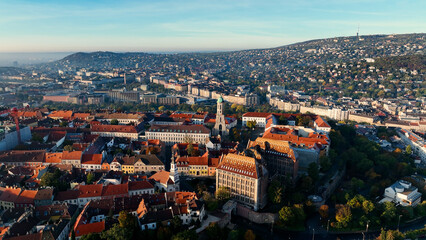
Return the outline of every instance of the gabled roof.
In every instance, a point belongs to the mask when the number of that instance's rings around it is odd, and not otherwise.
[[[18,197],[19,197],[21,190],[21,188],[7,188],[1,193],[0,197],[0,201],[13,202],[15,202]]]
[[[141,155],[129,156],[127,155],[122,158],[123,164],[124,165],[134,165],[137,161],[142,160],[140,161],[146,165],[155,165],[155,166],[159,165],[164,166],[164,164],[158,158],[156,155],[152,154],[153,155]]]
[[[11,151],[6,151],[0,152],[0,162],[35,162],[40,163],[44,162],[45,152],[44,150],[9,150]]]
[[[83,154],[82,157],[81,164],[89,164],[100,165],[102,163],[103,155],[101,154]]]
[[[16,199],[15,203],[18,204],[34,204],[35,197],[37,193],[37,190],[23,190],[20,194],[18,198]]]
[[[103,186],[102,191],[102,196],[110,196],[119,195],[128,194],[128,185],[126,184],[120,184],[116,185],[110,184],[111,185]]]
[[[162,171],[156,173],[149,178],[150,179],[151,179],[166,185],[169,184],[174,184],[174,183],[170,178],[170,172],[162,170]]]
[[[53,111],[52,113],[48,115],[51,118],[58,118],[67,119],[71,119],[73,112],[71,111]]]
[[[69,190],[65,191],[61,191],[57,193],[54,199],[54,200],[61,201],[77,199],[79,195],[79,191],[77,190]]]
[[[94,132],[115,132],[132,133],[138,133],[137,129],[133,126],[123,125],[91,125],[91,131]]]
[[[147,181],[131,181],[129,182],[128,183],[128,190],[130,191],[134,191],[144,189],[150,189],[155,187],[152,184]]]
[[[49,188],[45,188],[47,189],[42,189],[38,190],[36,195],[34,199],[37,200],[51,200],[53,195],[53,189]]]
[[[77,237],[85,235],[92,233],[99,233],[105,230],[105,222],[103,221],[99,222],[98,222],[83,224],[79,224],[81,225],[76,226],[75,231],[75,236]]]
[[[82,151],[63,151],[62,158],[64,160],[81,160],[82,155]]]
[[[61,163],[62,159],[62,154],[64,154],[60,152],[57,152],[53,153],[46,153],[46,155],[45,162],[48,163]]]
[[[98,197],[99,197],[102,195],[103,185],[101,184],[93,184],[91,185],[79,185],[79,190],[78,188],[79,193],[78,198]]]
[[[265,118],[269,116],[270,114],[271,116],[271,113],[259,112],[248,112],[244,114],[243,113],[242,117],[252,117]]]
[[[209,134],[210,130],[202,125],[152,125],[148,131],[151,132],[156,132],[185,133],[198,133]]]

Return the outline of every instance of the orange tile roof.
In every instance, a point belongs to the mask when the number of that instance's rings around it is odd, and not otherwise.
[[[18,236],[7,238],[9,240],[42,240],[43,238],[43,233],[41,232],[38,233],[30,234]]]
[[[325,127],[330,128],[330,125],[323,119],[321,118],[323,117],[317,116],[317,119],[316,117],[315,121],[318,127]]]
[[[48,163],[61,163],[62,157],[62,153],[60,152],[56,152],[54,153],[46,153],[46,155],[45,162]]]
[[[90,185],[79,185],[79,198],[98,197],[99,197],[102,195],[103,185],[101,184],[94,184]]]
[[[225,155],[217,168],[218,169],[220,169],[224,171],[231,172],[253,178],[258,178],[258,175],[256,165],[256,161],[254,158],[230,153],[230,154]]]
[[[53,111],[52,113],[48,115],[51,118],[58,118],[67,119],[71,119],[72,115],[73,115],[73,111]]]
[[[86,120],[90,115],[90,113],[74,113],[73,115],[73,119],[79,119]]]
[[[99,222],[98,222],[83,224],[81,224],[76,227],[74,233],[75,231],[75,236],[77,237],[85,235],[92,233],[99,233],[105,230],[105,222],[103,221]]]
[[[163,171],[161,171],[156,173],[149,178],[150,179],[152,179],[163,184],[174,184],[174,183],[170,178],[170,172],[161,170]]]
[[[315,134],[313,133],[309,134],[309,137],[299,137],[294,129],[284,128],[273,127],[266,130],[264,134],[263,133],[263,138],[265,138],[277,140],[287,141],[297,145],[301,145],[301,144],[305,145],[309,147],[313,147],[316,144],[324,145],[329,145],[329,140],[327,136],[322,134]]]
[[[176,159],[176,164],[177,162],[178,166],[185,165],[205,165],[207,166],[209,162],[208,160],[208,156],[197,157],[193,157],[183,156]]]
[[[93,164],[100,165],[102,163],[103,155],[101,154],[83,154],[82,157],[81,164]]]
[[[23,190],[20,194],[18,198],[16,199],[15,203],[18,204],[34,204],[34,200],[36,196],[37,192],[37,190]]]
[[[11,202],[15,202],[18,197],[19,197],[21,190],[21,188],[6,188],[0,196],[0,201]]]
[[[82,151],[70,151],[72,152],[67,151],[63,151],[62,158],[62,159],[67,160],[80,160],[82,156]]]

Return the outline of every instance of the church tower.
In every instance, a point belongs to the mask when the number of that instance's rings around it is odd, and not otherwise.
[[[177,167],[177,165],[174,159],[174,156],[172,156],[171,159],[170,167],[170,171],[169,176],[172,181],[173,179],[173,181],[175,185],[175,190],[178,191],[179,191],[180,187],[180,183],[179,174]]]
[[[216,120],[215,125],[213,129],[213,135],[220,135],[225,136],[223,135],[228,135],[228,130],[226,127],[226,120],[224,115],[223,114],[223,106],[224,104],[222,96],[220,96],[217,101],[217,109]]]

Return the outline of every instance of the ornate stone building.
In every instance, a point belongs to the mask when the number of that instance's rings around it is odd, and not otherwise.
[[[216,171],[216,189],[224,188],[228,189],[232,197],[241,204],[248,206],[256,211],[266,206],[267,200],[268,170],[253,157],[244,156],[235,154],[228,154],[223,156]]]

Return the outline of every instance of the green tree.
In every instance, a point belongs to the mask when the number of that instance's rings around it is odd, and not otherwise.
[[[367,200],[365,200],[364,202],[363,200],[362,206],[364,213],[367,214],[371,213],[374,209],[374,205],[371,201]]]
[[[346,227],[347,227],[348,223],[352,220],[352,215],[350,207],[346,205],[344,205],[338,204],[340,205],[336,205],[336,217],[335,215],[336,220],[341,226]]]
[[[288,119],[283,115],[282,114],[279,118],[279,124],[282,125],[288,125]]]
[[[315,182],[319,180],[319,173],[318,164],[314,162],[313,162],[309,164],[308,169],[308,174],[310,178],[311,178],[313,182]]]
[[[60,122],[59,126],[62,127],[67,127],[68,125],[68,123],[64,121]]]
[[[395,204],[391,202],[385,202],[382,207],[383,207],[383,210],[381,216],[380,216],[383,222],[387,224],[395,223],[393,222],[395,221],[397,214],[397,210]]]
[[[268,188],[268,195],[269,199],[272,203],[277,204],[281,203],[283,194],[284,192],[284,188],[280,182],[278,180],[274,179],[270,184]]]
[[[87,184],[92,184],[95,179],[95,175],[91,172],[90,171],[87,175],[86,180]]]
[[[136,227],[136,219],[134,215],[130,214],[130,213],[125,211],[121,211],[118,218],[119,224],[120,227],[123,228],[130,230],[134,230]]]
[[[102,239],[115,240],[131,240],[133,236],[133,232],[128,230],[128,229],[120,227],[119,224],[114,224],[113,227],[108,230],[101,233],[101,237]]]
[[[230,198],[231,197],[230,193],[230,189],[226,187],[220,187],[220,188],[216,190],[216,198],[219,200],[226,200]]]
[[[320,164],[321,172],[326,172],[331,168],[332,164],[330,158],[324,155],[325,156],[321,156],[319,160]]]
[[[186,230],[178,233],[171,238],[171,240],[198,240],[198,236],[194,229],[190,230]]]
[[[175,216],[174,216],[171,222],[171,227],[173,231],[173,232],[177,232],[181,230],[182,228],[182,224],[183,224],[181,219],[179,218],[181,217]]]
[[[253,121],[248,121],[247,123],[247,127],[251,129],[255,128],[257,123],[255,120]]]
[[[412,153],[412,149],[411,145],[407,145],[406,150],[405,150],[408,155],[411,155]]]
[[[74,150],[72,145],[68,145],[64,146],[63,150],[65,151],[69,151],[70,152]]]
[[[112,125],[118,125],[119,123],[120,122],[116,119],[112,119],[110,123]]]
[[[186,149],[187,153],[189,156],[193,156],[194,154],[194,150],[195,152],[194,147],[192,143],[189,143]]]
[[[33,133],[32,134],[32,141],[38,142],[41,143],[44,141],[42,136],[39,134],[35,132]]]
[[[381,232],[380,237],[379,235],[378,240],[403,240],[404,238],[404,234],[403,234],[397,230],[387,230],[382,229]]]

